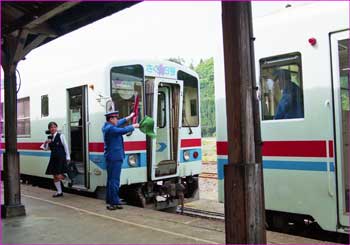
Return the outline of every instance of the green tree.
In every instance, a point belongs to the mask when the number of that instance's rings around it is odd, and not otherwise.
[[[202,137],[214,136],[216,131],[215,110],[214,82],[214,64],[213,57],[205,60],[201,59],[195,70],[199,74],[200,82],[200,90],[201,112]]]
[[[170,61],[171,61],[178,64],[183,65],[185,64],[185,59],[180,57],[175,58],[173,57],[172,57],[167,60]]]

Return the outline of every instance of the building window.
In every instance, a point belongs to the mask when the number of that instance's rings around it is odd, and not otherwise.
[[[44,95],[42,96],[41,97],[41,117],[47,117],[49,114],[49,100],[48,95]]]
[[[303,88],[302,75],[301,55],[299,52],[260,59],[260,67],[261,72],[260,76],[262,96],[261,100],[262,114],[262,120],[272,120],[289,119],[304,118]]]
[[[24,98],[22,98],[17,100],[17,136],[20,137],[26,136],[30,136],[30,98],[28,97]]]

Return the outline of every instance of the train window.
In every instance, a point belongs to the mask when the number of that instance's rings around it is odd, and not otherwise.
[[[48,95],[44,95],[42,96],[41,97],[41,117],[47,117],[49,114],[49,100]]]
[[[23,137],[30,136],[30,98],[28,97],[24,98],[22,98],[17,100],[17,133],[18,137]]]
[[[1,115],[0,122],[0,133],[1,137],[5,136],[3,135],[4,129],[4,104],[5,103],[1,102],[1,107],[0,105],[1,109],[0,107],[1,112],[0,117]]]
[[[198,79],[195,77],[189,74],[179,70],[178,75],[178,79],[184,81],[183,96],[182,122],[182,126],[185,127],[191,127],[198,126],[199,124],[199,120],[198,107]]]
[[[345,202],[346,200],[345,207],[346,207],[345,212],[349,213],[350,209],[349,207],[350,185],[349,175],[350,153],[350,116],[350,81],[349,50],[350,39],[338,40],[339,70],[340,81],[341,111],[341,117],[342,145],[342,151],[343,155],[342,158],[344,184],[345,186],[344,190]]]
[[[157,126],[160,128],[164,128],[166,125],[166,100],[165,93],[163,92],[158,92],[158,107],[157,122]]]
[[[138,101],[138,123],[144,116],[143,107],[144,82],[144,73],[142,65],[129,65],[131,66],[113,67],[111,70],[111,96],[116,110],[119,110],[120,117],[125,117],[129,115],[133,110],[135,101]]]
[[[197,100],[195,99],[191,100],[190,99],[191,112],[191,116],[197,116]]]
[[[262,119],[265,120],[292,119],[304,117],[303,90],[301,62],[301,53],[293,53],[260,59],[260,78],[262,93],[261,103],[262,111]]]

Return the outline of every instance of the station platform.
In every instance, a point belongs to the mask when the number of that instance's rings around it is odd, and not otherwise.
[[[123,210],[107,211],[104,201],[77,195],[65,193],[63,198],[51,198],[54,191],[28,185],[21,185],[22,201],[26,210],[26,216],[11,218],[2,220],[2,244],[225,244],[224,221],[192,217],[146,209],[125,205]],[[267,239],[269,244],[325,244],[326,242],[267,231]],[[193,207],[206,205],[205,199],[187,204]],[[216,206],[212,200],[210,205]],[[214,211],[219,207],[212,207]]]

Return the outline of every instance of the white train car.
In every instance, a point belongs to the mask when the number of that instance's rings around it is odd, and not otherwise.
[[[318,2],[289,8],[253,20],[254,25],[256,74],[259,91],[261,125],[265,199],[268,221],[276,224],[302,222],[306,219],[317,222],[326,231],[349,232],[349,192],[350,188],[349,175],[350,153],[349,139],[350,119],[349,96],[350,92],[349,71],[349,2]],[[226,102],[222,92],[224,88],[223,67],[216,66],[215,74],[216,90],[218,177],[219,201],[224,202],[224,176],[223,167],[227,162]],[[301,111],[281,118],[278,114],[278,105],[284,91],[282,85],[275,79],[279,70],[287,70],[294,87],[302,91],[293,97],[301,106]]]
[[[20,171],[23,179],[29,179],[34,176],[49,178],[45,173],[50,153],[40,150],[40,146],[46,138],[45,131],[50,121],[55,121],[67,140],[70,148],[72,162],[76,164],[78,172],[71,185],[65,184],[67,188],[102,193],[106,185],[106,165],[103,154],[104,146],[101,128],[105,121],[104,113],[118,108],[121,117],[128,116],[133,110],[134,104],[138,99],[138,122],[146,115],[151,116],[155,122],[154,131],[158,137],[153,140],[137,129],[131,134],[123,137],[126,154],[121,173],[121,197],[125,198],[129,203],[160,208],[176,205],[179,192],[184,185],[185,200],[198,198],[198,176],[201,171],[201,139],[199,89],[199,79],[195,72],[183,66],[167,61],[145,61],[113,62],[93,67],[87,67],[69,72],[59,70],[48,77],[41,77],[39,69],[26,76],[22,75],[22,85],[18,93],[18,147],[20,155]]]

